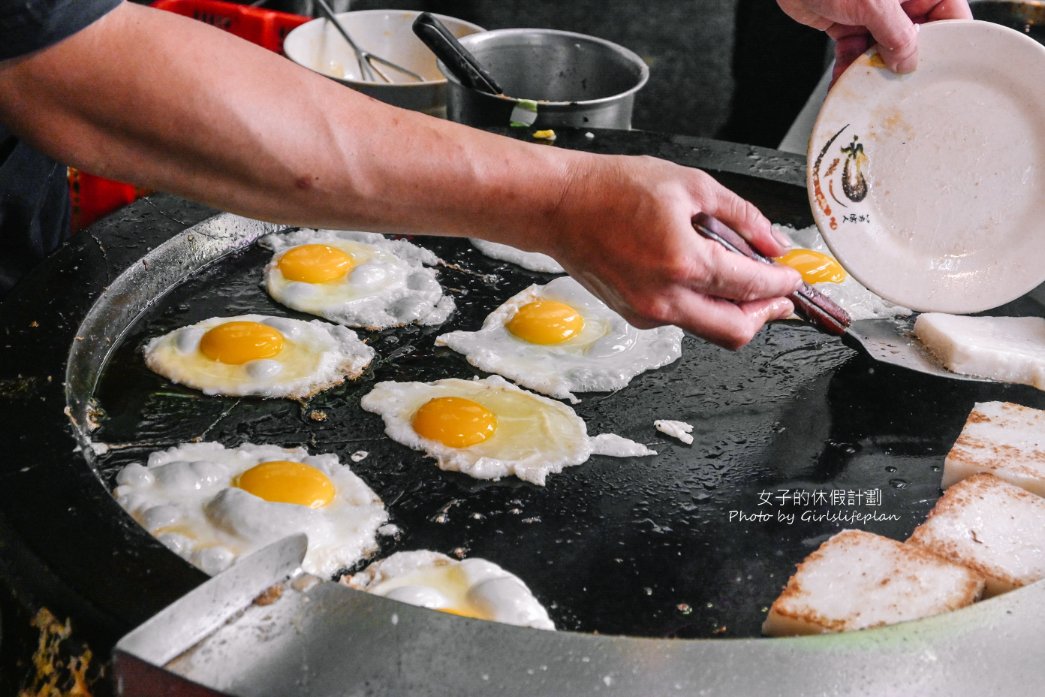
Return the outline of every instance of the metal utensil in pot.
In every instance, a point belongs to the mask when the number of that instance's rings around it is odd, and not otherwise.
[[[419,74],[403,66],[364,50],[356,43],[338,19],[332,8],[327,4],[326,0],[316,0],[322,13],[334,26],[339,33],[351,47],[356,57],[361,79],[373,82],[377,81],[376,75],[384,82],[392,84],[393,80],[380,68],[383,66],[409,77],[418,82],[425,82],[425,78]]]
[[[503,94],[503,90],[493,77],[468,50],[464,48],[450,30],[431,13],[423,12],[414,20],[412,27],[414,32],[435,54],[463,85],[490,94],[498,95]]]

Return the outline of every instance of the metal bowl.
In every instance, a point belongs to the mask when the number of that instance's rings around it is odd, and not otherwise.
[[[628,49],[604,39],[577,33],[545,29],[504,29],[466,36],[461,42],[495,78],[508,96],[491,95],[463,86],[440,62],[439,67],[448,78],[447,115],[452,120],[480,127],[506,126],[524,116],[517,108],[519,98],[537,103],[536,120],[528,124],[538,128],[562,127],[630,129],[635,96],[649,80],[649,68],[638,55]]]
[[[362,80],[354,53],[332,24],[323,18],[313,20],[297,27],[288,34],[284,42],[284,53],[294,62],[386,103],[438,116],[446,116],[446,81],[436,64],[435,55],[413,34],[411,26],[419,12],[400,10],[366,10],[341,13],[337,15],[344,28],[363,49],[394,62],[423,76],[426,82],[418,82],[389,70],[389,77],[397,81],[392,84]],[[436,15],[457,38],[483,31],[482,27],[453,17]]]

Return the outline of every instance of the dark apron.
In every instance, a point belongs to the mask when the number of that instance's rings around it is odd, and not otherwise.
[[[62,244],[69,236],[69,202],[66,166],[56,162],[15,137],[0,124],[0,299],[6,294],[19,278]]]

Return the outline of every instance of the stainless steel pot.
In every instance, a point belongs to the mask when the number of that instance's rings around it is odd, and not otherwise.
[[[504,95],[488,94],[463,86],[440,61],[439,67],[448,80],[447,113],[451,120],[479,127],[507,126],[514,121],[538,128],[568,127],[630,129],[635,96],[648,80],[649,69],[639,56],[628,49],[600,38],[570,32],[542,29],[502,29],[462,37],[461,42],[497,80],[505,91]],[[536,103],[536,111],[530,106],[519,101]]]

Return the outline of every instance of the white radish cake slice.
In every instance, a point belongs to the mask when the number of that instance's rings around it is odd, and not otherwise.
[[[952,315],[940,313],[925,313],[918,316],[914,325],[914,333],[926,348],[949,370],[955,373],[985,378],[998,381],[1030,385],[1045,391],[1045,318],[1033,317],[976,317]]]
[[[928,550],[951,561],[968,566],[986,577],[986,596],[992,596],[1032,583],[1045,577],[1045,500],[990,474],[984,473],[971,476],[948,488],[922,525],[915,529],[908,543]]]
[[[891,624],[930,616],[969,605],[979,598],[984,588],[984,579],[971,569],[953,563],[920,549],[872,533],[856,530],[844,530],[831,537],[801,563],[789,580],[785,589],[774,602],[763,625],[763,633],[770,636],[781,636],[841,632]]]
[[[981,472],[989,472],[1032,493],[1045,497],[1045,411],[1006,402],[987,402],[975,404],[957,440],[945,459],[942,484],[945,489],[968,477]]]

